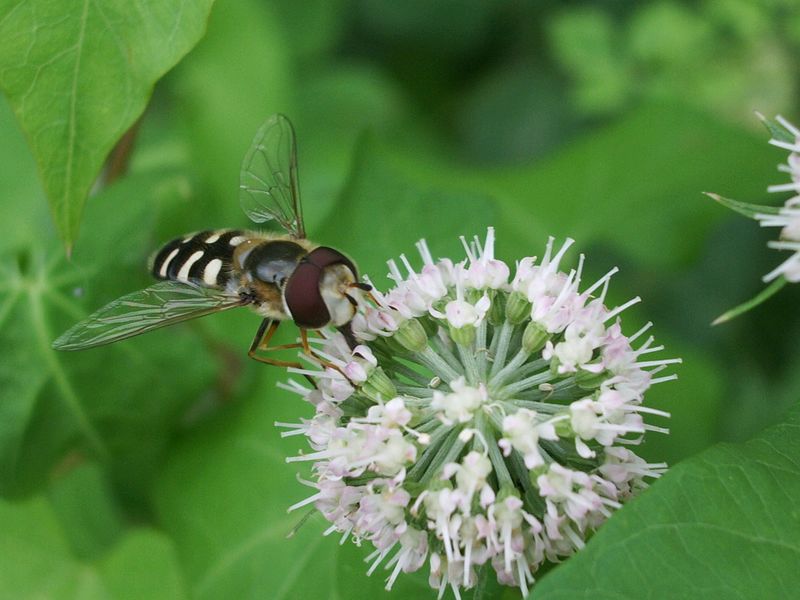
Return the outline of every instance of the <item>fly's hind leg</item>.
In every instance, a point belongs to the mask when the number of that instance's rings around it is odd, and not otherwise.
[[[248,352],[248,356],[256,361],[275,366],[284,367],[303,368],[299,362],[287,361],[265,357],[257,354],[258,351],[265,352],[269,351],[289,349],[302,347],[308,354],[307,345],[307,340],[305,345],[298,343],[269,346],[269,342],[274,335],[280,325],[280,321],[269,319],[264,319],[261,324],[252,342]]]

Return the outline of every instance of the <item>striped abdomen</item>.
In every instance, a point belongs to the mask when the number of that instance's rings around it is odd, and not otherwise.
[[[231,277],[233,253],[237,246],[247,238],[242,230],[217,230],[200,232],[168,242],[155,256],[151,271],[155,278],[197,283],[207,287],[224,288]]]

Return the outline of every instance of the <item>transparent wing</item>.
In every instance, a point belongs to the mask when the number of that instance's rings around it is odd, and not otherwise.
[[[80,350],[108,344],[176,323],[250,303],[246,299],[230,296],[218,290],[174,281],[165,281],[114,300],[71,328],[52,343],[53,348],[67,351]]]
[[[275,114],[266,121],[258,131],[243,161],[240,176],[240,201],[243,209],[250,219],[259,224],[273,219],[287,232],[298,238],[305,238],[305,234],[299,192],[295,134],[291,122],[282,114]]]

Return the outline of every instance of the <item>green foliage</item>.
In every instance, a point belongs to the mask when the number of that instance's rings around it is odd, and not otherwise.
[[[737,120],[745,120],[754,108],[777,110],[791,102],[798,78],[786,18],[792,11],[784,2],[748,2],[744,0],[712,0],[691,4],[668,0],[638,3],[633,10],[616,12],[586,5],[556,13],[548,38],[557,59],[568,71],[574,80],[573,98],[577,107],[587,114],[599,115],[616,113],[640,97],[681,100]]]
[[[699,593],[708,598],[765,598],[792,597],[800,584],[800,575],[796,568],[800,555],[800,516],[797,510],[797,499],[800,491],[800,409],[796,405],[785,423],[771,428],[745,444],[717,446],[675,467],[638,500],[624,509],[604,527],[579,555],[543,579],[530,596],[535,599],[580,598],[640,598],[655,589],[661,598],[693,598]]]
[[[768,305],[718,329],[707,326],[724,309],[758,292],[771,263],[761,230],[709,202],[702,189],[753,200],[751,205],[718,198],[728,208],[769,212],[764,190],[783,154],[768,148],[763,130],[752,133],[752,108],[792,114],[800,27],[784,0],[762,3],[729,0],[691,5],[677,2],[545,4],[468,2],[454,13],[450,2],[219,1],[208,22],[208,33],[174,71],[162,77],[202,37],[211,3],[165,4],[85,3],[85,13],[54,1],[0,3],[0,202],[0,348],[0,597],[261,598],[431,597],[424,572],[400,577],[392,593],[383,592],[383,570],[366,577],[365,548],[320,535],[327,525],[314,516],[287,540],[304,511],[286,514],[287,507],[311,494],[284,459],[299,449],[297,438],[282,439],[272,423],[308,417],[311,408],[275,386],[287,373],[248,361],[245,352],[259,320],[246,309],[213,316],[86,353],[55,353],[49,345],[59,333],[108,301],[149,285],[147,256],[170,238],[204,228],[250,226],[237,204],[238,165],[259,123],[272,112],[286,112],[296,124],[307,230],[312,239],[343,249],[382,287],[388,258],[414,254],[414,241],[425,236],[435,255],[460,255],[459,237],[497,227],[499,257],[509,261],[540,251],[548,235],[573,237],[586,256],[586,282],[620,265],[607,301],[615,305],[640,294],[645,301],[625,314],[626,332],[651,319],[671,355],[684,358],[678,381],[653,388],[647,403],[672,413],[669,435],[650,435],[641,452],[649,461],[685,462],[608,523],[581,555],[542,574],[535,595],[640,597],[644,581],[651,596],[721,597],[740,589],[743,597],[787,597],[796,562],[797,430],[798,416],[747,444],[706,449],[721,440],[744,439],[777,420],[799,395],[797,290],[787,285]],[[132,151],[129,173],[111,186],[96,181],[106,155],[146,107]],[[489,580],[481,598],[517,598],[520,594]],[[288,324],[278,333],[287,343],[297,335]],[[65,259],[61,242],[74,243],[72,259]]]
[[[260,598],[269,590],[271,598],[324,597],[338,592],[344,599],[353,588],[376,593],[383,585],[378,577],[367,579],[357,557],[360,553],[349,545],[339,546],[335,537],[322,537],[322,520],[317,516],[302,526],[293,538],[286,538],[303,516],[304,509],[286,516],[287,506],[313,493],[295,480],[294,470],[283,461],[297,445],[280,439],[273,422],[295,419],[307,410],[289,394],[274,388],[275,378],[270,377],[245,402],[230,409],[214,423],[197,431],[180,445],[163,474],[155,492],[159,517],[176,543],[190,582],[192,596],[199,599],[227,597]],[[419,587],[406,582],[405,589],[419,591]],[[352,565],[343,571],[339,563]]]
[[[34,154],[57,228],[69,249],[76,237],[85,201],[107,155],[119,138],[143,112],[155,82],[180,60],[202,35],[212,0],[193,3],[188,7],[181,2],[159,0],[136,4],[123,1],[95,3],[86,0],[78,5],[52,0],[19,1],[5,0],[0,7],[0,86],[12,104]]]
[[[87,548],[73,546],[66,528],[89,522],[100,523],[95,511],[106,512],[105,501],[83,486],[97,485],[96,477],[85,478],[82,471],[77,471],[68,478],[79,477],[82,482],[63,482],[69,489],[50,498],[38,497],[19,503],[0,501],[0,526],[4,532],[0,539],[0,550],[5,558],[0,565],[0,597],[24,600],[30,598],[76,598],[163,599],[178,600],[186,597],[185,588],[171,542],[165,535],[149,528],[136,527],[117,537],[106,552],[89,560],[86,554]],[[117,528],[117,523],[104,523],[105,527]],[[96,532],[101,539],[105,534]],[[90,543],[86,533],[82,535]]]

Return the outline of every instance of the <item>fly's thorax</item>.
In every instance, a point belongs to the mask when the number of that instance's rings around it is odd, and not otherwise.
[[[251,296],[255,301],[253,307],[257,313],[266,318],[283,320],[290,317],[284,302],[283,292],[286,282],[295,270],[299,262],[314,247],[310,242],[283,235],[258,234],[249,237],[238,246],[233,256],[233,265],[239,276],[239,292]]]

